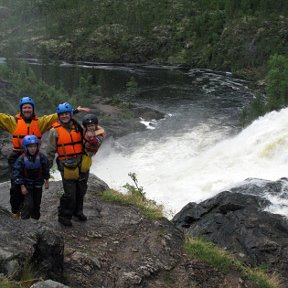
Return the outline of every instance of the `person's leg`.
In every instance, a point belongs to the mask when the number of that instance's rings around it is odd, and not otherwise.
[[[80,176],[78,181],[77,182],[77,188],[76,199],[75,208],[73,214],[81,221],[86,221],[87,219],[88,218],[84,215],[83,210],[84,197],[87,191],[87,185],[89,174],[89,172],[85,173],[80,173]]]
[[[77,180],[65,180],[63,177],[62,173],[61,173],[64,192],[60,199],[60,204],[58,208],[58,221],[62,224],[66,226],[70,226],[72,225],[71,220],[75,206],[76,200]]]
[[[31,218],[38,220],[39,219],[41,214],[40,213],[40,208],[42,196],[42,186],[35,186],[35,188],[33,190],[33,207],[31,215]]]
[[[14,214],[15,214],[19,213],[22,207],[24,199],[24,197],[21,192],[21,186],[14,183],[15,182],[11,180],[10,197],[11,212]]]
[[[19,214],[20,217],[20,211],[23,205],[24,197],[21,192],[21,187],[20,185],[16,185],[12,176],[12,172],[13,166],[16,160],[21,154],[22,153],[16,152],[12,152],[9,156],[8,160],[8,164],[10,169],[10,175],[11,183],[10,194],[10,198],[11,212],[14,214]]]
[[[33,207],[33,189],[29,188],[31,189],[26,188],[28,189],[28,193],[25,195],[24,196],[23,206],[21,210],[21,219],[28,219],[30,218]]]

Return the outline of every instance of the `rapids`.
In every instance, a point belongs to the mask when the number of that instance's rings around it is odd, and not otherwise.
[[[181,129],[176,133],[162,135],[161,137],[152,137],[158,129],[163,129],[163,123],[158,123],[154,130],[145,131],[143,135],[131,134],[122,139],[116,140],[111,139],[105,142],[103,146],[95,157],[91,171],[110,185],[110,187],[124,191],[122,186],[127,182],[132,184],[132,180],[128,176],[128,172],[136,172],[139,183],[144,189],[148,198],[153,199],[164,205],[167,215],[173,215],[189,202],[198,202],[211,197],[220,192],[238,184],[247,178],[258,178],[270,180],[275,180],[287,176],[288,148],[288,107],[278,112],[272,112],[256,120],[248,127],[235,135],[231,135],[229,127],[219,126],[212,121],[201,122],[189,129]],[[273,211],[288,216],[287,208],[281,209],[274,207]],[[172,114],[162,121],[177,121],[177,115]],[[279,199],[271,197],[269,200],[279,206]],[[132,142],[134,147],[130,148]]]

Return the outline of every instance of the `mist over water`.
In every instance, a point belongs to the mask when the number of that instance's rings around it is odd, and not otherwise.
[[[127,182],[131,183],[127,173],[135,172],[148,197],[164,205],[167,213],[176,213],[189,202],[199,202],[215,195],[219,192],[237,184],[247,178],[252,177],[270,180],[276,180],[287,175],[287,166],[288,158],[287,149],[288,135],[287,131],[288,123],[288,109],[284,109],[279,112],[273,112],[257,120],[239,134],[232,136],[229,127],[220,126],[216,129],[216,124],[212,122],[200,123],[189,130],[184,129],[175,135],[167,134],[154,139],[153,134],[157,129],[145,132],[141,135],[133,134],[117,141],[106,141],[94,160],[91,172],[94,173],[108,183],[112,188],[119,189]],[[133,149],[129,148],[129,143],[136,143]],[[162,122],[171,120],[167,119]]]

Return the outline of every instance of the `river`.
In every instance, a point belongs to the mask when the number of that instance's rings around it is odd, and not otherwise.
[[[138,84],[139,93],[136,102],[160,111],[166,114],[163,120],[146,122],[145,119],[138,119],[148,128],[143,132],[132,133],[117,139],[107,138],[98,153],[94,158],[91,172],[101,178],[112,188],[125,192],[123,185],[132,182],[127,173],[136,172],[139,185],[143,187],[147,197],[164,205],[166,216],[171,217],[189,202],[199,202],[237,185],[247,178],[255,178],[275,180],[286,176],[287,164],[287,142],[288,110],[284,109],[278,112],[272,112],[256,120],[249,126],[242,130],[239,123],[240,110],[252,100],[253,94],[245,81],[233,78],[230,73],[196,69],[182,69],[178,67],[145,65],[112,65],[111,64],[87,63],[77,63],[77,68],[67,63],[62,63],[56,79],[71,87],[70,78],[75,79],[75,73],[83,75],[91,74],[102,90],[104,96],[113,96],[126,90],[126,84],[132,76]],[[288,216],[287,203],[279,203],[279,199],[270,199],[274,204],[273,212]],[[50,74],[45,74],[48,81],[55,82],[55,75],[50,70]]]

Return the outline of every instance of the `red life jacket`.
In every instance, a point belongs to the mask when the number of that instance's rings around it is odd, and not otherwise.
[[[83,153],[82,137],[81,132],[75,129],[74,123],[71,127],[71,131],[70,132],[65,128],[57,122],[52,125],[56,130],[58,134],[57,143],[57,147],[58,159],[61,160],[66,160],[81,157]]]
[[[22,149],[22,142],[23,138],[27,135],[35,135],[40,140],[41,140],[42,134],[39,129],[38,121],[38,117],[36,116],[31,120],[30,125],[28,122],[28,125],[19,113],[15,116],[17,124],[16,127],[12,135],[13,139],[12,138],[13,150],[16,151],[21,151]]]

